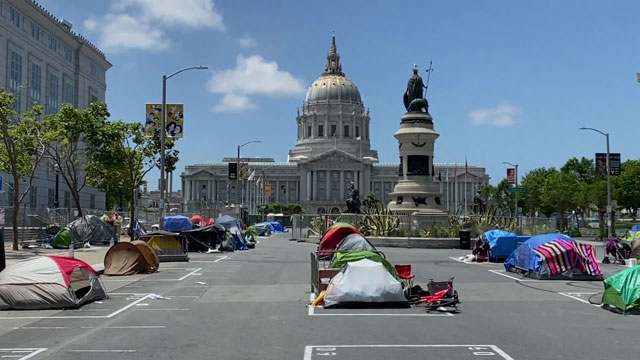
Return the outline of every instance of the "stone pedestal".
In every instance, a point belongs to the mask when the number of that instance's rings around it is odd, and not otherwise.
[[[438,187],[434,182],[434,171],[433,160],[435,140],[440,136],[434,129],[432,118],[429,114],[422,112],[407,112],[402,118],[400,129],[393,135],[399,141],[400,162],[399,181],[390,195],[391,200],[388,206],[389,210],[402,214],[422,215],[432,217],[441,217],[445,220],[448,215],[443,199]]]

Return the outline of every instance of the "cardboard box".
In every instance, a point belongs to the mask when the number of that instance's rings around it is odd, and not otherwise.
[[[319,292],[326,290],[328,285],[330,281],[335,275],[339,273],[341,269],[337,268],[324,268],[318,270],[318,282],[317,287]]]

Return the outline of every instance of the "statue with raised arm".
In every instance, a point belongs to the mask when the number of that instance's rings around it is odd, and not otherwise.
[[[422,79],[418,73],[418,69],[417,65],[414,65],[412,77],[409,80],[407,84],[407,89],[405,93],[403,98],[405,107],[408,112],[416,111],[419,112],[424,112],[428,114],[428,102],[423,96],[423,89],[426,89]]]

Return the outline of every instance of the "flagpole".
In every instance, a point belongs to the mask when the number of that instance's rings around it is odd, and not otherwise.
[[[450,209],[450,192],[451,194],[450,187],[451,189],[449,181],[448,174],[449,167],[447,166],[446,178],[447,192],[447,210],[449,213]]]
[[[468,207],[467,198],[467,170],[468,172],[467,159],[465,155],[465,168],[464,187],[464,201],[465,209],[464,213],[466,217],[467,215],[467,205]]]

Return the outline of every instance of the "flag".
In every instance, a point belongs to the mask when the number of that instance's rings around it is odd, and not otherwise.
[[[249,181],[253,181],[253,180],[255,177],[255,170],[252,170],[248,178]]]
[[[256,179],[256,185],[259,186],[260,186],[260,185],[262,181],[261,177],[258,177],[257,181]]]
[[[465,157],[465,174],[469,173],[468,172],[468,165],[466,155]]]
[[[438,181],[441,182],[442,182],[441,171],[439,171]]]

